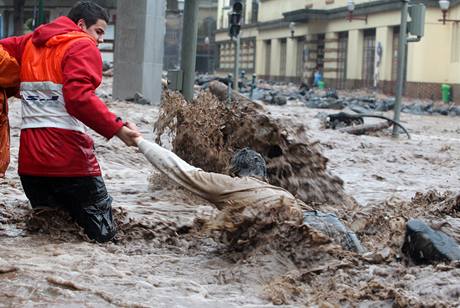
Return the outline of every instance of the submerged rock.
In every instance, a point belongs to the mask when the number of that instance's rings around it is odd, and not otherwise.
[[[406,226],[406,234],[402,250],[412,258],[417,263],[429,263],[460,260],[460,247],[458,243],[448,235],[441,231],[434,230],[423,221],[419,219],[410,219]]]

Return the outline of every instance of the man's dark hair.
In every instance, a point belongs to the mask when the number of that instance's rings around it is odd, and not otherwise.
[[[76,25],[81,18],[85,21],[86,27],[90,27],[96,23],[100,19],[101,19],[108,23],[110,18],[109,14],[106,9],[105,9],[96,3],[92,1],[78,1],[72,8],[68,14],[67,17],[71,19]]]
[[[236,152],[231,160],[230,165],[230,173],[237,176],[248,176],[261,177],[265,178],[267,176],[266,163],[263,157],[259,153],[248,148],[243,148]]]

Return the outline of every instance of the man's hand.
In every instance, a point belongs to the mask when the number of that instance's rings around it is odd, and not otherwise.
[[[128,122],[126,123],[126,127],[130,128],[131,130],[139,132],[139,130],[137,126],[134,123]],[[141,140],[144,139],[140,133],[138,134],[140,135],[132,138],[135,143],[135,145],[138,145]]]
[[[134,124],[128,122],[117,132],[116,136],[120,139],[128,146],[135,146],[137,145],[136,138],[140,138],[141,134],[137,128]]]

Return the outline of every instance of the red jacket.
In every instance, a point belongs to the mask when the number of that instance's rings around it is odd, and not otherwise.
[[[66,38],[76,34],[80,37],[76,32],[85,33],[72,21],[66,17],[60,17],[54,21],[38,28],[32,34],[0,40],[0,44],[21,64],[21,82],[53,81],[62,84],[62,91],[67,113],[98,133],[109,139],[114,136],[123,125],[122,121],[109,111],[105,104],[95,95],[94,90],[100,85],[102,78],[102,62],[100,53],[94,40],[88,36],[89,39],[77,39],[71,40]],[[21,129],[21,134],[19,156],[19,175],[72,177],[79,176],[96,176],[101,175],[100,168],[95,156],[93,141],[87,134],[73,130],[51,127]],[[55,68],[54,72],[46,71],[50,67]],[[58,59],[48,56],[57,54]],[[33,46],[27,45],[31,38]],[[39,58],[40,55],[49,55],[45,57]],[[42,60],[46,64],[39,64]],[[26,50],[29,55],[24,55]]]

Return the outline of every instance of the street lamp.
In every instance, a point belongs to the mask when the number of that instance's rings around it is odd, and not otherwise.
[[[185,11],[184,10],[184,0],[179,0],[178,3],[178,10],[181,12]]]
[[[439,0],[439,5],[443,15],[443,19],[439,19],[439,21],[442,21],[445,26],[446,22],[460,22],[460,20],[449,19],[445,18],[447,17],[447,12],[449,8],[450,4],[449,0]]]
[[[439,3],[439,5],[442,11],[443,17],[442,21],[444,25],[446,21],[446,17],[448,9],[449,9],[450,3],[448,0],[440,0]]]
[[[348,0],[347,3],[348,16],[347,18],[350,23],[353,20],[363,20],[367,24],[368,15],[362,17],[354,16],[353,13],[355,9],[355,5],[353,0]]]
[[[295,31],[296,23],[294,22],[290,22],[289,24],[289,28],[291,35],[291,39],[294,39]]]
[[[348,0],[347,3],[347,7],[348,11],[352,14],[352,12],[353,12],[355,8],[355,4],[354,4],[353,0]]]

